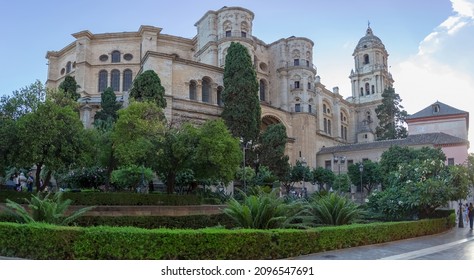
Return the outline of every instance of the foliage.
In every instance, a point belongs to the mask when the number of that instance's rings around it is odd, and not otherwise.
[[[112,88],[108,86],[101,94],[101,110],[95,113],[94,120],[94,124],[99,126],[98,122],[108,122],[115,123],[118,117],[117,111],[123,106],[118,102],[116,100],[116,96]]]
[[[153,179],[153,172],[150,168],[146,168],[142,166],[132,165],[122,167],[118,169],[113,171],[111,175],[111,182],[115,184],[118,188],[127,190],[129,189],[138,191],[142,190],[140,188],[148,186],[148,182]]]
[[[164,97],[165,91],[164,87],[161,85],[161,81],[159,77],[155,71],[151,70],[147,70],[140,74],[134,79],[132,87],[130,90],[130,96],[131,98],[141,102],[152,102],[156,104],[159,108],[163,108],[167,107],[166,100]]]
[[[311,172],[308,166],[307,166],[300,161],[297,161],[295,165],[291,166],[283,180],[282,183],[286,190],[286,194],[290,194],[291,189],[293,188],[296,182],[311,181],[313,177]]]
[[[148,102],[132,102],[129,106],[118,111],[119,117],[110,136],[113,142],[114,154],[119,161],[121,165],[144,165],[150,167],[154,165],[158,154],[159,144],[162,140],[164,129],[164,117],[161,109],[156,104]]]
[[[66,93],[63,89],[53,88],[47,88],[46,91],[46,99],[60,106],[61,107],[69,107],[73,109],[78,115],[79,118],[80,105],[81,106],[79,102],[77,102],[73,97],[72,98],[70,93]]]
[[[375,110],[379,123],[376,129],[377,140],[393,139],[406,138],[408,133],[406,127],[404,126],[405,120],[407,116],[407,112],[403,110],[403,106],[400,104],[402,100],[392,87],[388,87],[382,94],[382,102]]]
[[[227,206],[224,210],[224,213],[231,217],[239,227],[244,228],[267,229],[275,228],[298,227],[305,227],[306,225],[302,221],[307,215],[307,209],[303,203],[294,201],[286,204],[282,197],[277,197],[276,192],[268,193],[263,193],[263,192],[257,195],[244,196],[243,202],[239,202],[233,198],[228,202]]]
[[[208,121],[201,126],[199,130],[199,134],[198,143],[194,154],[193,163],[193,169],[198,180],[204,180],[219,181],[226,185],[234,179],[236,171],[241,161],[242,155],[239,146],[239,141],[232,136],[222,120],[214,120],[212,121]]]
[[[68,199],[64,200],[62,198],[62,192],[57,192],[50,199],[51,193],[44,195],[40,193],[32,195],[30,199],[24,199],[28,204],[29,212],[20,204],[7,199],[6,202],[7,209],[17,217],[19,221],[26,223],[44,222],[45,223],[60,225],[67,225],[69,224],[90,210],[94,208],[94,206],[82,208],[69,215],[66,215],[68,209],[72,201]]]
[[[335,177],[334,173],[330,170],[322,167],[317,167],[311,171],[311,175],[312,181],[313,182],[318,184],[321,190],[325,190],[328,191],[329,187],[325,189],[323,185],[331,185],[334,181]]]
[[[16,157],[16,162],[22,166],[31,166],[35,164],[37,168],[35,177],[40,178],[41,171],[44,166],[48,167],[50,172],[45,181],[45,185],[47,185],[52,172],[63,167],[69,167],[78,161],[83,150],[87,148],[84,139],[84,129],[82,123],[79,119],[74,111],[69,107],[62,107],[48,100],[39,105],[36,111],[22,116],[17,122],[18,146],[23,148],[18,150]],[[39,180],[36,180],[36,187],[39,187]]]
[[[34,81],[36,82],[28,86],[15,91],[10,95],[5,95],[0,98],[0,116],[7,118],[14,119],[18,119],[22,116],[37,110],[38,106],[44,102],[46,96],[46,92],[44,87],[42,83],[38,80]]]
[[[259,145],[255,149],[258,156],[258,162],[260,166],[267,166],[272,173],[279,178],[283,179],[288,172],[290,168],[289,161],[288,163],[289,157],[285,153],[285,148],[287,140],[288,139],[285,126],[281,123],[268,126],[265,131],[262,132],[259,139]],[[256,168],[258,171],[259,174],[259,168]]]
[[[222,113],[222,117],[234,137],[242,138],[243,142],[246,143],[252,140],[256,142],[260,131],[261,113],[260,104],[258,98],[258,90],[259,86],[255,69],[248,51],[241,43],[231,42],[226,58],[223,77],[224,87],[222,98],[224,105]]]
[[[81,97],[79,93],[77,93],[77,89],[81,88],[80,87],[77,83],[74,77],[69,75],[66,75],[64,81],[61,82],[58,88],[63,91],[64,95],[74,101],[76,101]]]
[[[343,196],[341,196],[335,193],[330,193],[330,194],[323,196],[318,199],[311,201],[310,206],[311,212],[314,216],[316,224],[327,225],[343,225],[353,223],[357,221],[361,217],[363,210],[356,204],[349,199]]]
[[[348,174],[351,180],[355,185],[360,186],[362,183],[363,188],[370,194],[375,187],[382,183],[383,177],[381,172],[379,163],[370,161],[371,160],[365,160],[363,163],[362,180],[361,182],[361,173],[359,167],[361,163],[353,164],[348,167]]]
[[[258,169],[258,173],[255,173],[255,175],[250,182],[251,185],[256,186],[268,186],[272,187],[275,182],[279,179],[274,175],[273,174],[268,167],[261,165]],[[239,171],[241,170],[243,169],[239,169]]]
[[[348,192],[350,191],[351,183],[352,185],[350,178],[347,174],[338,174],[340,175],[336,175],[332,185],[334,191],[342,192],[343,193]]]
[[[101,226],[84,228],[76,227],[60,227],[44,224],[30,224],[0,223],[0,255],[20,258],[45,260],[52,259],[89,259],[98,260],[107,259],[142,260],[146,259],[155,260],[161,259],[165,260],[180,259],[194,260],[225,259],[229,260],[284,259],[314,253],[350,247],[381,243],[443,232],[452,227],[455,215],[451,214],[448,218],[430,219],[406,222],[377,223],[322,227],[308,230],[286,229],[265,230],[251,229],[230,230],[221,228],[195,229],[147,229]]]
[[[449,201],[461,199],[465,198],[468,192],[468,177],[465,166],[445,166],[443,160],[415,160],[406,165],[400,166],[398,171],[392,174],[393,180],[391,186],[380,193],[376,192],[369,197],[368,205],[372,211],[382,213],[390,219],[395,220],[416,217],[419,215],[428,216],[437,208],[446,205]]]
[[[100,186],[105,184],[106,180],[106,170],[100,167],[94,166],[92,167],[75,169],[68,172],[63,179],[63,182],[70,187],[75,189],[96,188]]]
[[[17,132],[15,122],[13,119],[0,117],[0,176],[4,175],[4,171],[14,160],[15,149],[21,148],[16,145],[17,141],[18,143],[17,136]]]

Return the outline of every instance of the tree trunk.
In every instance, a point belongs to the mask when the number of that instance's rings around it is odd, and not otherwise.
[[[167,192],[168,194],[172,194],[174,192],[175,184],[176,175],[175,172],[169,172],[167,175]]]
[[[42,187],[40,183],[41,182],[40,173],[41,175],[42,165],[44,164],[38,163],[36,165],[35,182],[36,190],[38,191],[42,191],[44,184]]]

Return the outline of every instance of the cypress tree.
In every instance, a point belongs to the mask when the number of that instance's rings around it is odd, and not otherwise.
[[[64,81],[60,83],[59,88],[63,90],[65,94],[71,98],[72,100],[76,101],[80,98],[80,94],[78,92],[77,94],[77,89],[81,87],[77,84],[77,83],[74,77],[67,75]]]
[[[406,138],[408,133],[406,127],[403,126],[407,115],[407,111],[403,110],[403,106],[400,104],[402,100],[392,87],[388,87],[390,88],[385,89],[382,95],[383,99],[381,104],[375,109],[379,123],[376,129],[377,140]]]
[[[133,85],[130,91],[130,97],[138,101],[151,101],[157,104],[160,108],[164,108],[167,106],[166,101],[164,97],[165,91],[164,87],[161,85],[161,81],[159,77],[154,70],[147,70],[142,73],[135,78]]]
[[[260,129],[261,115],[261,110],[258,98],[258,85],[257,76],[250,56],[247,50],[242,44],[238,43],[232,42],[228,50],[224,71],[224,89],[222,97],[224,105],[222,117],[233,136],[242,138],[245,143],[250,140],[255,141],[258,137]]]

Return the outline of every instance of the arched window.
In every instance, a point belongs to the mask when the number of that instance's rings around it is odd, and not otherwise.
[[[113,51],[111,55],[112,59],[111,60],[112,63],[116,63],[120,62],[120,51],[116,51],[118,50],[114,51]]]
[[[196,83],[195,81],[191,81],[189,84],[189,99],[192,100],[196,100],[196,91],[197,91],[196,87]]]
[[[327,128],[328,126],[327,130],[328,128],[328,131],[327,133],[330,135],[331,135],[331,120],[328,120]]]
[[[71,72],[71,65],[72,65],[70,61],[68,63],[67,61],[66,68],[66,74]]]
[[[365,94],[368,95],[370,94],[370,87],[369,83],[366,83],[365,86]]]
[[[374,94],[375,94],[375,85],[372,85],[371,88],[371,93]]]
[[[324,132],[327,133],[327,127],[328,129],[327,124],[327,120],[328,119],[324,118]]]
[[[123,73],[123,82],[122,89],[123,91],[127,91],[131,88],[132,84],[132,71],[129,69],[125,69]]]
[[[323,113],[326,113],[327,108],[326,104],[323,104]]]
[[[116,92],[119,92],[120,90],[120,71],[116,69],[115,69],[111,71],[111,85],[112,89]]]
[[[204,102],[209,103],[210,101],[211,88],[210,81],[206,78],[202,80],[202,102]]]
[[[264,80],[260,80],[260,89],[259,87],[260,93],[260,101],[265,101],[265,90],[266,92],[265,82]]]
[[[223,88],[220,85],[217,89],[217,105],[219,106],[223,106],[222,95]]]
[[[360,96],[364,96],[364,90],[362,86],[360,89]]]
[[[99,73],[98,87],[98,91],[101,92],[102,92],[107,88],[108,84],[107,82],[108,78],[108,72],[105,70],[101,70]]]
[[[369,56],[370,55],[366,54],[364,56],[364,64],[369,64]]]
[[[344,137],[343,137],[346,141],[347,139],[347,127],[344,127]]]

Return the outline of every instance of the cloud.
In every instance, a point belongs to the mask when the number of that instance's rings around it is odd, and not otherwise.
[[[472,35],[474,31],[474,0],[452,0],[452,15],[437,27],[420,42],[417,54],[408,58],[393,66],[391,70],[396,82],[394,86],[403,100],[403,104],[408,113],[413,114],[438,100],[456,108],[467,111],[474,112],[474,97],[472,93],[474,89],[474,58],[471,53],[474,48],[474,39]],[[474,145],[474,129],[470,129],[469,138],[470,142]]]

